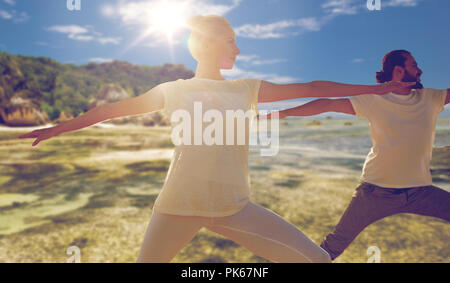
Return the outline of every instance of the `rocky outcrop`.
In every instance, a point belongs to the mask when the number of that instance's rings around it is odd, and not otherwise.
[[[58,124],[61,123],[68,121],[74,118],[72,114],[67,111],[63,110],[62,112],[61,110],[59,117],[54,122]]]
[[[88,110],[89,110],[103,104],[110,103],[118,101],[129,98],[128,94],[123,88],[118,85],[110,84],[106,85],[103,85],[95,96],[94,98],[89,101]]]
[[[48,115],[40,109],[40,105],[28,97],[32,97],[31,91],[27,90],[22,90],[13,94],[10,100],[5,103],[6,105],[1,104],[0,111],[0,115],[2,119],[4,124],[8,126],[33,126],[45,124],[50,122]]]

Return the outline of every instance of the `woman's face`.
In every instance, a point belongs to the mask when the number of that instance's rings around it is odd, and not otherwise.
[[[240,52],[236,45],[236,38],[234,32],[230,30],[220,35],[211,45],[212,49],[212,57],[218,64],[220,69],[232,69],[237,56]]]
[[[236,44],[236,38],[234,32],[231,31],[231,32],[226,35],[225,34],[222,38],[223,43],[222,46],[222,54],[220,64],[220,68],[223,69],[232,69],[237,56],[240,52]]]

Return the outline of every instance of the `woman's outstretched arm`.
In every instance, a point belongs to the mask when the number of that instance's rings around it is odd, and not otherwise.
[[[291,116],[311,116],[316,115],[327,112],[336,112],[348,114],[355,115],[354,109],[349,99],[318,99],[296,107],[283,110],[279,112],[279,117],[280,119]],[[260,117],[263,118],[272,118],[270,113],[269,115]]]
[[[164,105],[164,98],[162,93],[157,86],[146,93],[136,97],[126,99],[112,103],[104,104],[94,108],[83,114],[75,118],[57,126],[56,125],[56,130],[59,134],[76,130],[87,127],[100,122],[111,119],[121,117],[139,115],[163,109]]]
[[[63,133],[73,131],[84,128],[103,121],[119,117],[138,115],[160,110],[164,108],[164,98],[163,93],[158,85],[147,92],[139,96],[122,100],[117,102],[100,105],[77,117],[53,127],[36,130],[26,134],[19,136],[19,138],[37,138],[32,145],[33,146],[37,145],[40,141],[59,135]]]
[[[410,93],[410,87],[414,85],[414,82],[390,82],[374,85],[359,85],[345,84],[328,81],[314,81],[307,83],[298,83],[281,85],[272,83],[262,80],[257,101],[261,103],[267,102],[271,102],[291,99],[313,97],[343,97],[367,94],[386,94],[392,92],[405,95]]]

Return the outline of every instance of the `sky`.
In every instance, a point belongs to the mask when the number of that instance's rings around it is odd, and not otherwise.
[[[355,84],[376,84],[375,73],[381,69],[381,61],[384,54],[393,49],[405,49],[410,51],[423,71],[422,82],[426,88],[450,89],[450,16],[450,0],[372,0],[372,5],[368,5],[367,0],[71,0],[68,6],[67,0],[0,0],[0,50],[16,55],[53,58],[59,62],[81,65],[91,62],[101,63],[113,60],[120,60],[140,65],[184,64],[187,68],[196,71],[196,62],[190,55],[187,44],[190,31],[184,25],[185,21],[192,16],[214,14],[227,18],[234,30],[240,52],[232,70],[223,70],[222,74],[226,79],[243,78],[255,78],[282,84],[323,80]],[[303,104],[305,99],[271,104],[269,108],[285,108]],[[381,10],[374,9],[374,2],[380,2]],[[442,116],[450,116],[450,110],[448,106]]]

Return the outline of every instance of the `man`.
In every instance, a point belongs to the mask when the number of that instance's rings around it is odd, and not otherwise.
[[[333,260],[340,255],[360,232],[371,223],[388,216],[399,213],[411,213],[439,218],[450,222],[450,193],[432,185],[430,166],[437,117],[444,109],[444,105],[450,103],[450,90],[424,89],[419,79],[422,73],[413,56],[407,50],[395,50],[386,54],[383,59],[383,70],[377,73],[377,81],[381,83],[391,81],[417,82],[410,94],[363,95],[340,99],[319,99],[295,108],[284,110],[279,113],[281,118],[289,116],[309,116],[331,111],[351,114],[369,119],[373,146],[365,161],[360,184],[356,189],[351,201],[333,232],[326,236],[320,246],[330,254]]]

